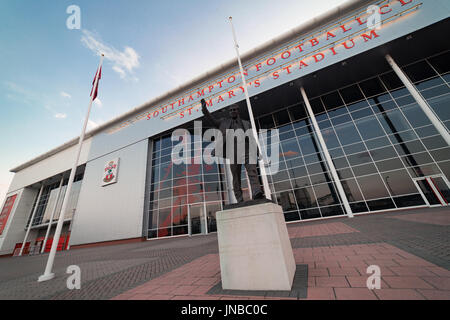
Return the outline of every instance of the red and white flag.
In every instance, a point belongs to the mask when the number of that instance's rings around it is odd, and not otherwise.
[[[94,78],[93,82],[93,86],[91,90],[91,92],[90,96],[92,96],[92,101],[94,101],[96,99],[98,90],[98,85],[101,78],[101,65],[98,71],[97,69],[97,71]],[[99,73],[98,76],[97,84],[95,85],[95,82],[97,77],[97,73]],[[94,87],[95,86],[95,89]]]

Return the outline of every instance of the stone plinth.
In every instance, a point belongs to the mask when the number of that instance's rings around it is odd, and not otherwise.
[[[216,213],[222,284],[222,289],[239,290],[286,290],[290,292],[296,267],[284,217],[281,206],[272,203],[262,204],[226,210]]]

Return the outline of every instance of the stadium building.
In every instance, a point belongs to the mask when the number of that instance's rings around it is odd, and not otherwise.
[[[268,175],[273,198],[283,209],[286,223],[420,207],[447,206],[450,199],[450,151],[449,140],[450,118],[450,20],[450,3],[446,0],[352,0],[246,53],[242,57],[254,116],[258,129],[279,129],[279,171]],[[186,128],[195,138],[194,120],[203,120],[199,99],[205,98],[213,115],[220,115],[230,104],[239,103],[243,117],[249,119],[237,60],[233,59],[177,88],[142,105],[87,133],[68,206],[58,250],[100,244],[212,233],[216,231],[215,214],[230,202],[226,168],[219,164],[174,164],[171,160],[172,147],[179,142],[171,140],[173,129]],[[78,142],[76,138],[11,170],[15,173],[0,214],[0,256],[17,253],[29,229],[24,254],[49,251]],[[193,143],[193,154],[200,152],[211,142]],[[244,170],[242,176],[245,198],[249,200],[247,178]]]

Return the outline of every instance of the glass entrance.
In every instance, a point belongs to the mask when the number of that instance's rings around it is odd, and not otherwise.
[[[189,224],[188,225],[189,235],[204,234],[205,234],[209,231],[207,231],[207,226],[205,216],[204,206],[202,202],[201,204],[199,204],[189,205],[189,213],[188,211],[189,216],[188,220]]]
[[[416,185],[428,205],[433,207],[436,206],[448,206],[450,201],[450,185],[448,181],[445,176],[441,175],[436,175],[432,176],[413,179]]]

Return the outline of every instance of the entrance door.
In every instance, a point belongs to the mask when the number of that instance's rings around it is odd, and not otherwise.
[[[207,231],[207,226],[204,211],[204,206],[202,202],[201,204],[197,204],[189,205],[188,216],[188,225],[189,235],[204,234],[205,234],[209,231]]]
[[[448,206],[450,201],[450,185],[448,181],[445,176],[441,175],[433,175],[433,176],[417,178],[413,179],[416,185],[423,197],[427,204],[432,207],[439,206]]]

